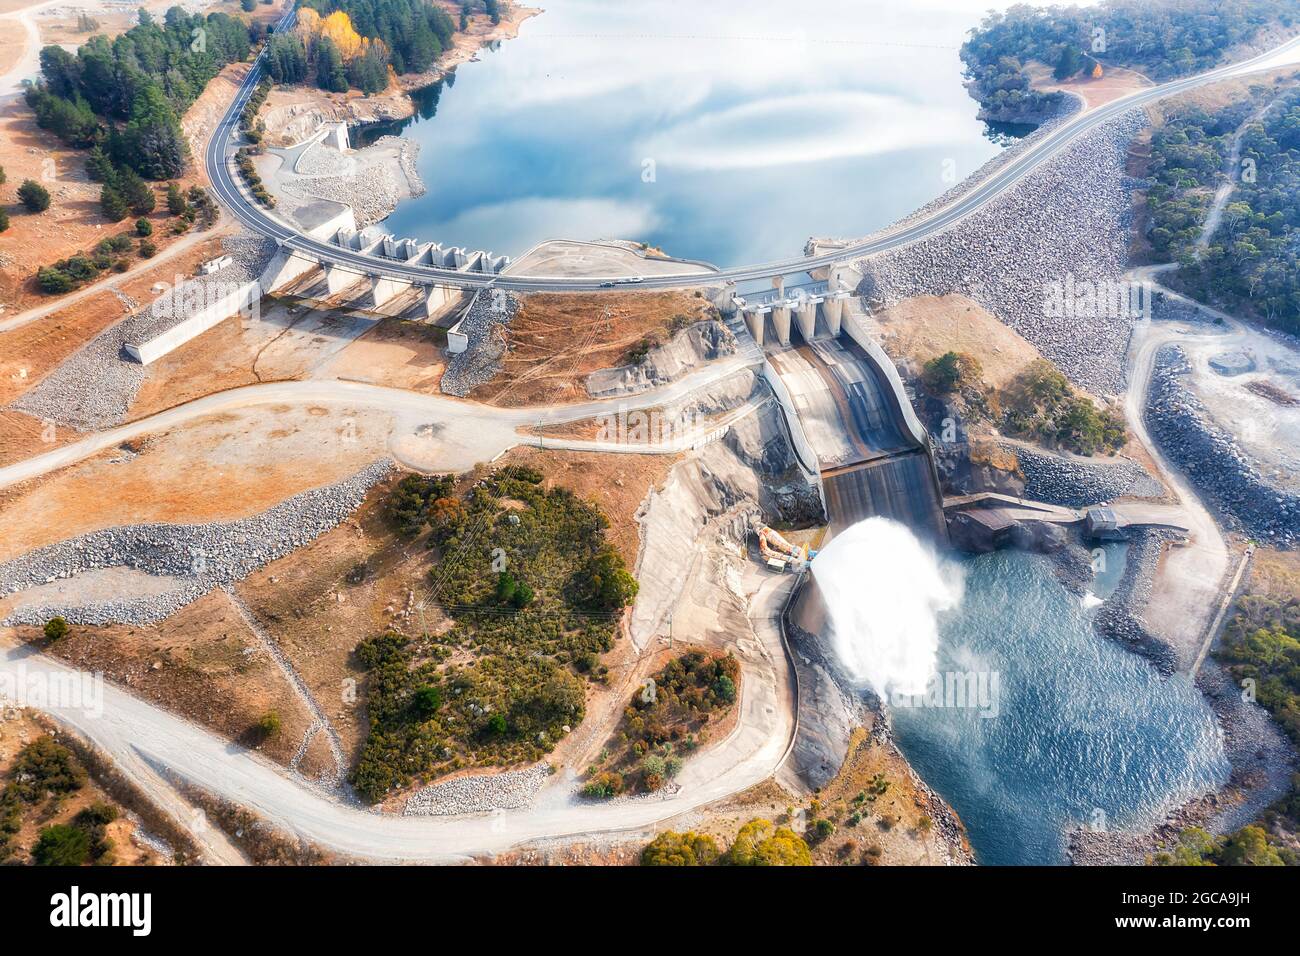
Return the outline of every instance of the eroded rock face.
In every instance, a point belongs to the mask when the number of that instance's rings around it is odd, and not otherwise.
[[[590,374],[585,383],[589,395],[596,398],[633,394],[677,380],[701,364],[734,354],[738,350],[735,335],[721,322],[711,320],[696,323],[675,335],[666,343],[651,350],[642,363],[599,370]]]

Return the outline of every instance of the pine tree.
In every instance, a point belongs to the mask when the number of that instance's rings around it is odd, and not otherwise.
[[[107,219],[112,222],[118,222],[125,218],[128,212],[128,204],[118,191],[110,184],[106,184],[102,187],[100,200],[102,210]]]

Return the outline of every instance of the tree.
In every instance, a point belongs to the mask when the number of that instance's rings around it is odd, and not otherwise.
[[[627,570],[622,557],[612,545],[605,544],[587,564],[580,576],[584,602],[593,608],[605,611],[619,611],[637,595],[638,583]]]
[[[184,214],[188,208],[188,204],[178,185],[174,182],[170,182],[167,187],[166,194],[166,200],[168,211],[172,216],[179,216]]]
[[[1073,76],[1081,71],[1085,65],[1085,61],[1077,47],[1071,44],[1062,45],[1056,64],[1053,75],[1057,81],[1063,81]]]
[[[106,218],[113,222],[118,222],[125,218],[129,210],[127,202],[112,184],[106,183],[101,190],[100,200],[101,208]]]
[[[7,177],[3,167],[0,165],[0,185],[6,184]]]
[[[7,210],[0,208],[0,233],[8,230],[10,224],[9,217]]]
[[[316,53],[317,62],[316,81],[320,88],[333,92],[347,92],[348,83],[343,60],[338,48],[330,38],[322,37],[317,44]]]
[[[18,190],[18,197],[28,211],[32,213],[40,213],[45,211],[49,208],[51,200],[49,192],[42,186],[33,180],[27,179],[20,186]]]
[[[69,627],[68,622],[61,616],[55,616],[47,621],[44,626],[43,631],[45,638],[52,642],[56,642],[62,639],[68,633]]]
[[[732,846],[722,858],[722,862],[730,865],[747,866],[812,866],[811,852],[804,840],[787,827],[774,828],[771,822],[761,818],[750,821],[741,828]]]
[[[101,145],[96,144],[91,150],[86,160],[86,169],[88,177],[93,181],[104,183],[110,182],[116,173],[111,160]]]
[[[968,354],[949,351],[925,362],[921,376],[922,382],[928,390],[937,395],[948,395],[959,391],[963,386],[974,385],[980,381],[982,371],[978,360]]]
[[[142,239],[139,246],[139,253],[142,258],[152,258],[157,252],[157,247],[155,243],[147,239]]]
[[[90,859],[90,838],[84,831],[71,825],[60,824],[42,829],[37,843],[33,850],[33,859],[38,866],[82,866]]]
[[[135,224],[135,231],[137,236],[144,237],[150,236],[154,230],[148,219],[144,218],[138,218]]]
[[[640,862],[645,866],[707,866],[716,864],[721,854],[712,837],[692,832],[680,833],[665,830],[643,849]]]
[[[1225,865],[1240,866],[1283,866],[1284,864],[1276,848],[1269,844],[1265,830],[1261,826],[1254,825],[1244,827],[1228,838],[1222,850],[1222,860]]]
[[[132,169],[121,169],[116,178],[115,185],[130,208],[131,212],[138,216],[143,216],[153,211],[156,205],[156,197],[151,187]]]
[[[418,714],[426,718],[430,717],[438,711],[442,703],[440,690],[434,686],[427,685],[417,689],[412,699]]]

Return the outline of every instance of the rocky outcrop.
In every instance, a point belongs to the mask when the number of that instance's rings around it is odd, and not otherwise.
[[[585,383],[588,394],[596,398],[620,395],[630,395],[673,382],[704,363],[735,354],[738,345],[735,336],[723,323],[716,321],[702,321],[694,324],[673,336],[668,342],[650,350],[645,359],[637,364],[599,370],[588,375]]]

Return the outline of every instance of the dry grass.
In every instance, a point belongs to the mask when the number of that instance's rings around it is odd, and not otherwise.
[[[73,626],[66,637],[51,646],[36,627],[15,628],[12,632],[19,640],[38,645],[44,651],[82,670],[100,673],[135,696],[197,722],[234,741],[256,747],[271,759],[288,764],[312,720],[273,660],[264,651],[224,592],[215,590],[158,625]],[[262,743],[251,730],[257,720],[272,709],[280,715],[283,730],[275,737]]]
[[[969,354],[981,363],[985,383],[1000,390],[1040,354],[1034,346],[975,302],[961,295],[951,294],[940,297],[922,296],[909,299],[885,310],[874,317],[879,324],[884,348],[895,361],[905,361],[919,369],[928,360],[950,351]]]
[[[521,306],[507,333],[508,350],[500,373],[493,380],[474,390],[469,397],[494,405],[510,407],[578,402],[588,397],[582,383],[588,373],[625,364],[628,351],[647,337],[665,340],[674,317],[683,316],[692,321],[709,316],[711,307],[706,299],[682,292],[634,293],[535,294],[522,297]]]

